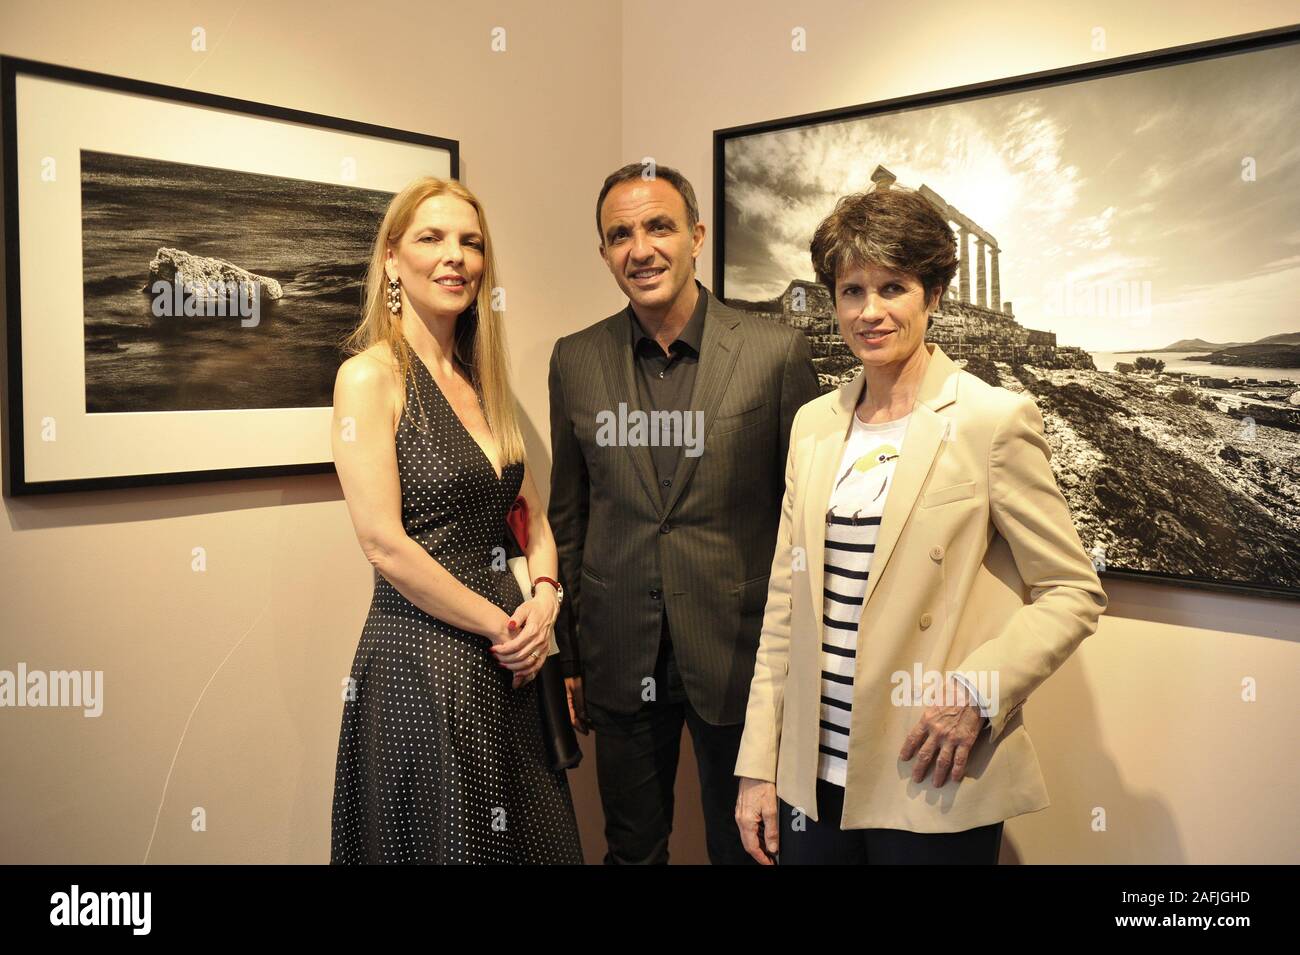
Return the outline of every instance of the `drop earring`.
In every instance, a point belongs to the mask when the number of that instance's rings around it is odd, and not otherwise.
[[[390,279],[388,283],[387,294],[387,306],[390,312],[395,315],[399,314],[401,310],[400,282],[396,279]]]

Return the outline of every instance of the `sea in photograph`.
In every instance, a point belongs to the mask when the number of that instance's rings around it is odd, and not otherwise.
[[[1115,352],[1089,352],[1099,371],[1113,371],[1118,362],[1134,363],[1137,358],[1144,356],[1164,362],[1164,371],[1168,373],[1185,373],[1225,379],[1238,378],[1263,380],[1286,380],[1300,385],[1300,368],[1282,368],[1259,366],[1235,366],[1188,360],[1192,356],[1203,356],[1212,353],[1213,348],[1199,351],[1179,352],[1149,351]]]
[[[83,150],[81,156],[86,412],[101,413],[322,407],[331,405],[335,372],[345,356],[338,345],[360,319],[364,276],[369,251],[391,193]],[[281,283],[284,296],[277,301],[261,296],[257,325],[243,328],[240,316],[155,317],[148,264],[163,247],[221,260]]]

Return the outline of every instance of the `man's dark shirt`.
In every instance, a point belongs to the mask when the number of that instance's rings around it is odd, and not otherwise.
[[[627,309],[635,365],[637,369],[636,382],[641,409],[648,415],[653,411],[682,411],[682,430],[675,431],[679,439],[683,437],[686,416],[695,410],[692,403],[709,294],[697,280],[698,301],[691,317],[666,354],[658,342],[646,334],[630,305]],[[655,467],[661,501],[666,501],[672,490],[672,481],[684,449],[683,444],[655,444],[653,440],[649,448]],[[702,436],[693,428],[690,433],[697,442]]]

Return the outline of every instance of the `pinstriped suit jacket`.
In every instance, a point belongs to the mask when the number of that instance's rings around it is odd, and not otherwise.
[[[553,465],[548,517],[556,539],[566,596],[555,630],[566,675],[582,674],[586,699],[613,712],[630,713],[642,704],[644,681],[653,676],[666,611],[676,659],[690,703],[709,723],[732,724],[743,721],[761,628],[781,506],[790,427],[798,407],[818,396],[818,385],[806,336],[778,322],[744,315],[709,295],[692,406],[704,413],[702,454],[681,456],[669,495],[662,499],[648,446],[605,446],[597,440],[601,413],[639,410],[628,308],[555,343],[549,375]]]

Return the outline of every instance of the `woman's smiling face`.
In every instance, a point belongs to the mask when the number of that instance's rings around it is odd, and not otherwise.
[[[929,313],[925,291],[918,277],[904,271],[876,265],[846,268],[837,278],[835,305],[840,332],[852,353],[865,365],[883,366],[902,361],[923,345]]]
[[[410,224],[395,247],[390,247],[386,269],[389,278],[400,278],[403,294],[421,315],[459,315],[475,300],[484,269],[484,242],[477,213],[473,206],[455,195],[430,196],[418,206]]]

